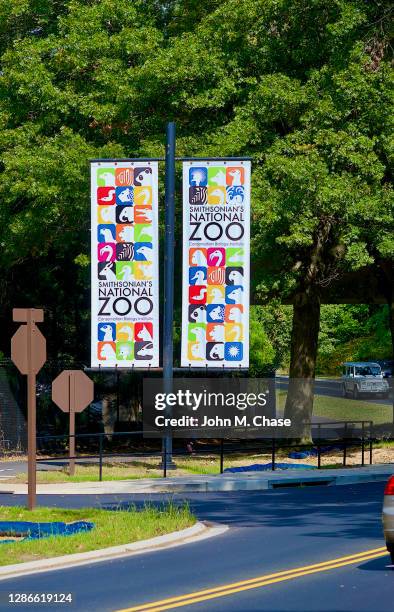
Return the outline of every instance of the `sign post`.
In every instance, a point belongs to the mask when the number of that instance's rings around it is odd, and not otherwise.
[[[44,321],[44,314],[42,309],[13,309],[13,321],[23,323],[12,337],[11,342],[11,357],[13,362],[22,374],[27,376],[28,414],[28,510],[34,509],[36,502],[36,375],[45,363],[46,359],[46,340],[35,324]]]
[[[94,399],[94,386],[93,382],[84,372],[77,370],[65,370],[52,382],[52,401],[64,412],[69,412],[69,474],[74,476],[75,470],[75,413],[83,411]]]

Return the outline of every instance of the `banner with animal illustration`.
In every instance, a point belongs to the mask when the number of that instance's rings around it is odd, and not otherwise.
[[[249,366],[249,274],[250,232],[250,176],[251,166],[249,161],[237,161],[228,159],[217,161],[188,161],[183,163],[183,252],[182,345],[181,366],[186,367],[220,367],[236,369]]]
[[[107,161],[91,162],[91,366],[96,367],[148,368],[159,366],[159,339],[158,316],[159,309],[158,270],[158,162],[118,161]]]

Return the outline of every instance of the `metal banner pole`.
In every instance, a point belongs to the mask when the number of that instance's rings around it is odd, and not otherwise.
[[[164,264],[164,305],[163,328],[163,380],[164,392],[168,393],[172,391],[173,369],[173,319],[174,297],[174,256],[175,212],[175,160],[176,138],[176,127],[174,122],[168,122],[166,132],[165,171],[165,241]],[[172,460],[172,438],[170,430],[163,441],[162,448],[162,462],[168,470],[176,467]]]

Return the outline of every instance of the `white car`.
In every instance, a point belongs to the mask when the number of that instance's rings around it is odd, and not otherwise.
[[[375,362],[346,362],[343,364],[342,385],[343,397],[351,396],[356,399],[363,395],[373,395],[387,398],[389,394],[389,385],[387,381],[384,377],[381,368],[379,364]]]

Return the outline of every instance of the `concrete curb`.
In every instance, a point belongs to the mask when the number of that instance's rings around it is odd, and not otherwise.
[[[228,530],[228,525],[220,525],[204,522],[197,522],[196,524],[188,528],[146,540],[86,552],[66,555],[29,562],[14,564],[0,567],[0,581],[32,574],[58,570],[132,556],[140,554],[162,550],[200,541],[222,534]]]

